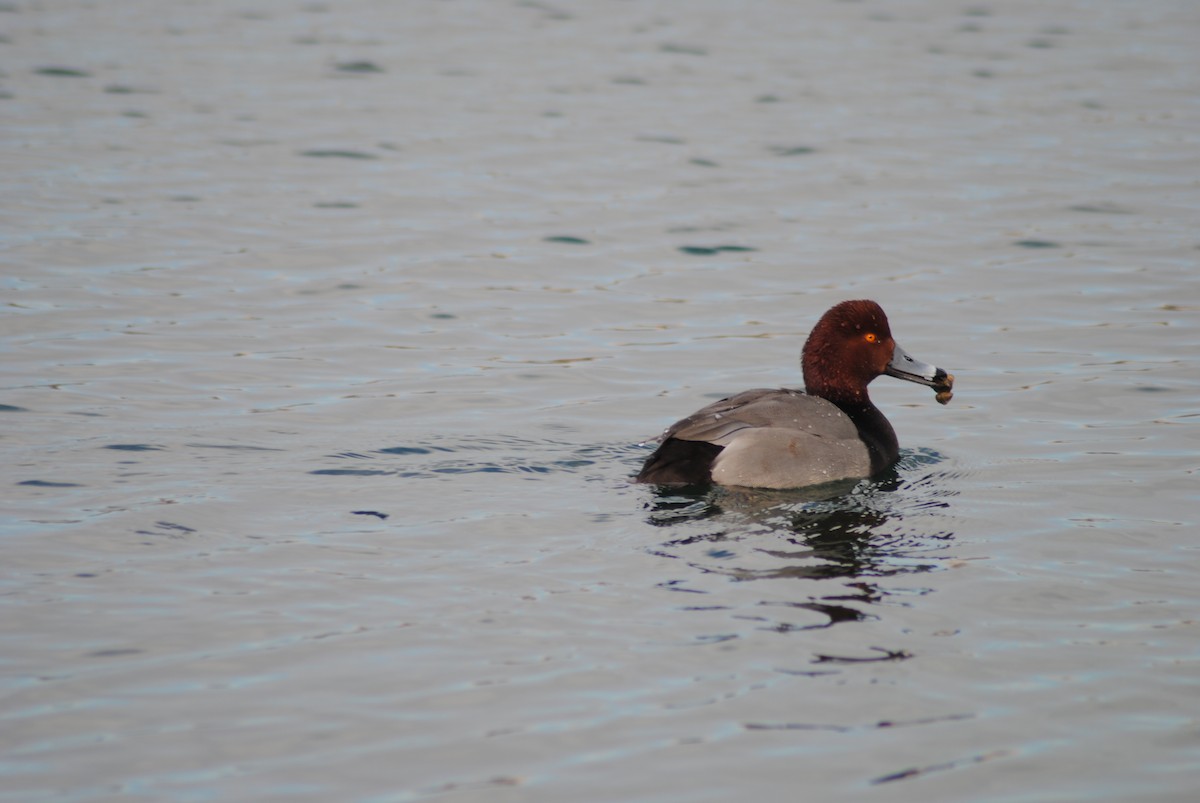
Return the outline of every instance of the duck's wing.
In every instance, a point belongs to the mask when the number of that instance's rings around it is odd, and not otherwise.
[[[751,389],[710,404],[668,428],[661,439],[664,443],[671,438],[687,441],[698,441],[727,446],[739,432],[752,428],[767,428],[797,430],[834,438],[856,438],[858,434],[856,426],[841,410],[827,400],[792,389]]]

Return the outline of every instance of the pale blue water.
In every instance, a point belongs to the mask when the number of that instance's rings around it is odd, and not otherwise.
[[[1198,13],[1186,4],[921,3],[397,4],[8,4],[0,15],[4,177],[3,446],[0,800],[796,800],[1190,800],[1200,780],[1197,663],[1197,313]],[[881,378],[871,392],[899,432],[904,456],[892,474],[815,493],[664,494],[628,483],[661,428],[723,393],[799,382],[798,349],[821,311],[850,296],[880,300],[904,348],[957,374],[954,401],[941,408],[926,389]]]

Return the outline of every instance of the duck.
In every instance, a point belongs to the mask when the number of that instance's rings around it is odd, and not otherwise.
[[[750,389],[715,402],[669,426],[633,481],[664,486],[714,485],[766,489],[792,489],[877,475],[891,467],[899,458],[899,442],[891,423],[869,398],[867,387],[877,376],[886,375],[933,388],[938,402],[946,405],[952,396],[953,374],[911,356],[894,341],[884,309],[874,300],[860,299],[838,302],[820,317],[803,346],[801,359],[804,389],[776,388]]]

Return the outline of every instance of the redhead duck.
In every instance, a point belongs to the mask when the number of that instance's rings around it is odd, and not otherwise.
[[[849,300],[835,305],[820,318],[803,347],[802,363],[805,391],[782,389],[752,389],[718,401],[669,426],[637,476],[636,482],[669,485],[711,484],[778,489],[803,487],[838,480],[874,476],[898,460],[898,440],[890,423],[868,398],[867,385],[881,373],[934,388],[941,404],[949,402],[954,378],[940,368],[914,360],[894,342],[884,310],[873,300]]]

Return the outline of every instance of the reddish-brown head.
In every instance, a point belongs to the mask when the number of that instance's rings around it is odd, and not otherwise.
[[[825,313],[813,329],[803,348],[802,363],[806,392],[832,400],[851,400],[866,399],[866,385],[887,370],[895,349],[887,318],[879,304],[870,300],[851,300],[839,303]]]

